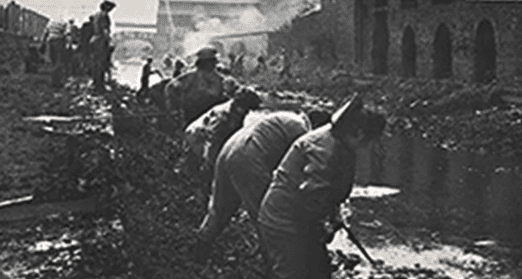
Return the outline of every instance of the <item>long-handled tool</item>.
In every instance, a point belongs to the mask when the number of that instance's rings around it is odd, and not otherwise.
[[[362,253],[365,257],[372,265],[372,266],[377,264],[377,262],[373,260],[373,259],[362,245],[355,236],[349,227],[348,227],[342,222],[341,222],[334,227],[334,232],[335,232],[343,228],[348,235],[348,239],[353,242]],[[330,243],[333,238],[333,234],[331,234],[327,242]]]
[[[377,264],[368,253],[366,250],[358,240],[353,233],[349,227],[348,227],[343,223],[340,227],[346,231],[348,235],[348,239],[353,242],[362,253],[365,257],[372,265],[376,265]]]

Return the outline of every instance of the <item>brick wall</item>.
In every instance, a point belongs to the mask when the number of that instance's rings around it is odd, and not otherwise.
[[[512,79],[513,75],[522,73],[520,64],[522,51],[521,45],[522,4],[476,4],[457,1],[453,4],[443,5],[432,5],[430,0],[419,1],[419,8],[402,9],[399,0],[389,1],[388,8],[389,44],[388,57],[389,74],[398,76],[403,72],[402,65],[402,40],[404,31],[408,25],[414,30],[417,53],[417,76],[428,77],[433,76],[434,65],[433,61],[435,36],[437,29],[441,24],[445,24],[450,31],[452,64],[452,77],[464,80],[474,80],[475,64],[475,42],[478,25],[481,21],[486,20],[492,25],[494,32],[494,40],[496,48],[496,76],[500,79]],[[371,67],[368,63],[372,63],[370,50],[374,47],[373,40],[364,39],[366,63],[361,64],[364,72],[370,72]],[[357,27],[363,29],[365,33],[369,32],[373,35],[374,18]],[[368,10],[372,11],[372,4],[370,0],[364,4]]]
[[[403,47],[402,43],[404,32],[409,25],[413,32],[415,45],[415,74],[419,77],[433,77],[436,71],[434,60],[435,51],[434,47],[436,30],[444,24],[449,31],[451,54],[451,78],[471,81],[475,80],[476,67],[475,58],[476,53],[496,53],[495,57],[492,61],[496,64],[495,75],[499,80],[511,80],[517,76],[522,76],[522,4],[510,3],[495,4],[491,3],[475,3],[459,1],[449,4],[433,5],[431,0],[417,0],[417,7],[403,8],[401,0],[346,0],[323,0],[322,11],[318,14],[293,22],[309,29],[308,38],[318,37],[323,30],[309,26],[319,22],[336,33],[336,57],[348,65],[355,65],[356,70],[366,73],[374,73],[387,68],[387,75],[400,76],[412,71],[404,71],[403,60]],[[490,25],[493,30],[495,52],[487,52],[489,44],[481,43],[483,52],[477,50],[475,41],[485,39],[477,36],[477,30],[481,22],[485,23],[481,28]],[[381,34],[387,29],[388,43],[387,51]],[[376,15],[386,14],[385,22]],[[276,41],[280,43],[286,39],[279,37]],[[385,61],[386,65],[379,65],[378,61]],[[487,62],[487,59],[481,59],[479,63]],[[336,17],[331,17],[333,11]],[[411,46],[405,50],[412,50]],[[406,1],[410,4],[414,1]]]

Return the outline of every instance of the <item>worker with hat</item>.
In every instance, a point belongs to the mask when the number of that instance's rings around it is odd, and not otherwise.
[[[177,77],[167,84],[164,92],[165,96],[166,108],[169,112],[175,111],[179,113],[178,127],[183,129],[189,124],[215,105],[228,99],[224,93],[223,83],[224,77],[216,71],[216,66],[218,62],[216,49],[212,47],[204,47],[196,53],[195,69],[187,72]]]
[[[242,203],[252,221],[256,222],[261,201],[270,183],[272,173],[293,141],[311,129],[324,124],[324,119],[328,119],[331,114],[326,111],[315,110],[307,113],[297,113],[289,111],[280,111],[257,116],[254,122],[236,132],[224,145],[219,154],[214,168],[215,172],[211,192],[211,199],[208,206],[208,211],[198,231],[198,244],[194,250],[196,260],[204,260],[213,241],[222,231]]]
[[[325,221],[332,223],[343,222],[339,215],[339,205],[349,197],[352,189],[356,164],[356,149],[370,147],[369,143],[379,138],[383,131],[386,122],[384,116],[376,113],[364,107],[360,96],[355,95],[351,100],[340,108],[332,117],[330,122],[299,137],[290,147],[274,172],[270,185],[261,203],[258,219],[259,232],[267,258],[269,274],[266,278],[319,279],[330,279],[332,270],[325,245],[331,238],[333,231],[325,231]],[[330,228],[337,227],[335,223]]]
[[[89,45],[92,52],[93,66],[93,71],[92,76],[95,88],[98,92],[104,90],[105,86],[105,74],[110,66],[110,61],[106,58],[110,57],[111,43],[110,31],[111,21],[109,14],[116,6],[115,2],[108,0],[104,0],[100,5],[100,10],[93,16],[93,35],[90,40]]]

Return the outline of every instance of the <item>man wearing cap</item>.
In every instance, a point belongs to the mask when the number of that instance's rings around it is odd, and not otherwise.
[[[300,136],[314,127],[324,124],[325,120],[328,121],[330,114],[325,111],[311,111],[306,114],[287,111],[280,111],[257,117],[256,122],[245,127],[236,132],[225,144],[219,153],[214,170],[214,178],[211,199],[208,206],[208,211],[198,231],[198,244],[195,250],[196,260],[203,260],[213,241],[228,223],[231,217],[238,209],[242,202],[251,219],[255,223],[262,198],[270,183],[271,174],[292,142]]]
[[[196,69],[181,75],[167,84],[164,92],[167,111],[175,110],[179,112],[178,127],[184,129],[186,126],[212,107],[217,104],[227,100],[223,88],[223,83],[224,77],[219,74],[215,68],[218,62],[216,55],[217,51],[212,47],[204,47],[196,53],[197,59],[195,63]]]
[[[108,14],[117,6],[113,1],[105,0],[100,5],[100,11],[95,14],[93,18],[93,35],[90,41],[90,49],[92,52],[92,57],[94,61],[93,77],[94,84],[97,91],[103,90],[105,86],[104,77],[110,63],[107,62],[107,57],[109,57],[110,47],[110,32],[111,20]]]
[[[268,278],[325,279],[331,277],[330,261],[325,246],[327,237],[323,228],[324,221],[340,222],[338,207],[351,193],[356,161],[356,149],[366,147],[369,142],[380,137],[385,125],[384,117],[363,107],[361,99],[357,95],[332,116],[331,122],[301,136],[291,145],[274,173],[269,187],[261,203],[258,220],[261,239],[266,253],[269,270]]]

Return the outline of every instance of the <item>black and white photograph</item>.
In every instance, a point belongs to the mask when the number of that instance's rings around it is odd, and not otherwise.
[[[0,279],[522,279],[522,0],[469,0],[0,0]]]

